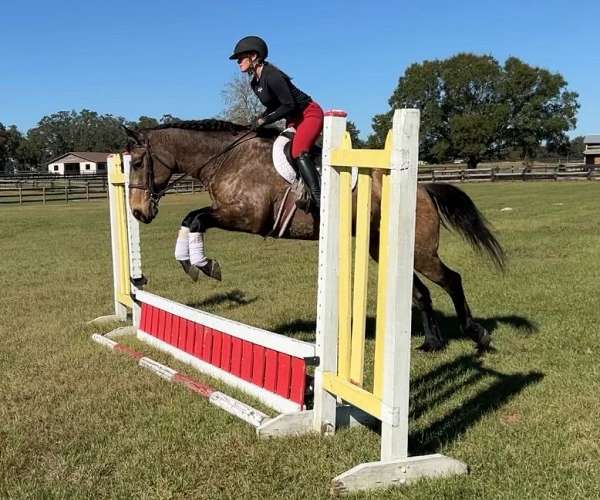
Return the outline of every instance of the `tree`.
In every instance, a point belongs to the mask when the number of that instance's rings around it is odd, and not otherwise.
[[[245,75],[239,74],[231,79],[226,85],[221,94],[225,103],[225,109],[220,115],[222,119],[244,125],[251,123],[252,120],[263,112],[265,108],[260,102],[250,87],[248,79]]]
[[[6,162],[7,156],[6,145],[8,142],[8,134],[3,124],[0,121],[0,173],[6,173]]]
[[[460,54],[444,61],[426,61],[421,64],[414,64],[409,67],[389,101],[391,108],[417,107],[421,110],[420,138],[421,142],[421,158],[431,162],[439,162],[459,158],[465,158],[469,167],[473,168],[482,160],[497,155],[503,145],[499,134],[506,117],[506,106],[500,101],[498,89],[501,83],[501,70],[496,60],[490,56],[479,56],[471,54]],[[373,118],[374,137],[368,141],[374,146],[382,147],[391,122],[393,111]]]
[[[420,146],[422,159],[432,162],[448,161],[457,158],[465,158],[472,169],[482,160],[506,156],[510,148],[518,148],[523,159],[532,159],[543,142],[557,146],[565,141],[565,132],[575,125],[576,100],[577,94],[565,90],[566,83],[562,77],[539,68],[533,68],[515,58],[508,59],[502,68],[493,57],[470,54],[459,54],[445,60],[427,61],[411,65],[400,79],[398,86],[389,100],[391,111],[373,117],[373,133],[368,140],[369,147],[382,147],[391,122],[394,108],[415,107],[421,110]]]
[[[80,112],[72,111],[61,111],[42,118],[37,126],[28,131],[25,139],[18,149],[18,156],[21,162],[29,168],[38,170],[51,159],[71,151],[86,151],[113,152],[122,150],[126,143],[126,136],[121,126],[126,121],[121,117],[115,117],[111,115],[100,115],[95,112],[85,109]]]
[[[527,163],[534,159],[539,145],[545,140],[549,149],[559,150],[562,145],[568,144],[566,132],[576,126],[576,114],[579,107],[577,100],[578,93],[566,91],[567,83],[559,73],[553,74],[546,70],[528,65],[513,56],[507,60],[504,67],[505,76],[502,97],[509,107],[509,119],[505,131],[508,143],[520,150],[522,157]]]
[[[132,122],[128,124],[129,128],[136,130],[143,129],[155,128],[159,125],[159,121],[154,118],[143,115],[138,118],[137,122]]]
[[[359,138],[360,130],[356,126],[354,122],[348,119],[346,126],[346,131],[350,134],[352,145],[354,149],[360,149],[365,147],[365,142]]]
[[[18,152],[24,140],[24,138],[15,125],[6,128],[0,122],[0,172],[8,174],[11,174],[18,170],[20,164]]]
[[[170,114],[163,114],[159,121],[161,125],[162,124],[173,123],[182,121],[181,119]]]
[[[574,161],[578,161],[579,160],[583,161],[584,157],[584,152],[586,148],[584,141],[584,136],[577,136],[570,140],[569,143],[568,154],[570,158]]]

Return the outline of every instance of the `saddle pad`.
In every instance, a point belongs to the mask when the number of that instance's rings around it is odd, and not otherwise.
[[[296,179],[297,175],[295,170],[286,157],[284,148],[291,139],[286,135],[291,135],[295,133],[295,129],[293,127],[289,127],[282,132],[275,140],[273,146],[272,155],[273,163],[277,172],[288,184],[292,184]]]
[[[282,132],[273,143],[272,156],[274,166],[279,175],[289,184],[293,184],[297,177],[296,171],[289,161],[285,153],[285,147],[292,139],[295,130],[293,127],[289,127]],[[358,168],[352,168],[352,190],[354,190],[356,186],[358,178]]]

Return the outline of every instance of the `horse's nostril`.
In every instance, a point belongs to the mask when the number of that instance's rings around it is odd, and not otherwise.
[[[137,209],[136,208],[133,212],[134,217],[138,220],[142,220],[142,217],[143,215],[141,211]]]

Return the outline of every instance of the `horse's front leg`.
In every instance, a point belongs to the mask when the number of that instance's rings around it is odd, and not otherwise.
[[[207,229],[214,226],[214,219],[211,207],[206,207],[201,209],[190,212],[183,219],[176,243],[175,256],[182,266],[184,270],[194,281],[198,280],[200,271],[209,277],[221,281],[221,271],[219,263],[215,260],[206,258],[204,247],[204,234]]]

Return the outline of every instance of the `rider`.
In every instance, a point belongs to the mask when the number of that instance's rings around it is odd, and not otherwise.
[[[241,72],[252,74],[251,88],[261,102],[266,108],[265,112],[256,119],[253,126],[257,128],[285,118],[287,127],[294,127],[296,131],[291,148],[291,155],[298,170],[311,195],[315,210],[318,214],[320,203],[320,193],[319,176],[309,153],[323,127],[323,112],[320,106],[291,82],[291,78],[275,66],[266,61],[268,50],[266,42],[258,36],[247,36],[238,41],[229,59],[237,61]],[[298,207],[308,211],[308,206],[297,202]]]

